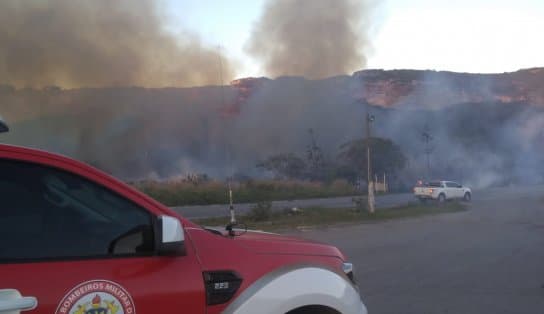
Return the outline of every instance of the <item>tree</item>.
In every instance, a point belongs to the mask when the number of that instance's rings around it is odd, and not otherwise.
[[[348,142],[340,146],[340,152],[338,155],[338,163],[336,174],[338,176],[354,182],[359,178],[367,178],[367,142],[364,138]],[[399,146],[388,139],[374,137],[369,139],[369,143],[371,146],[371,158],[373,171],[376,175],[385,173],[392,176],[405,167],[407,160]]]
[[[326,161],[325,157],[321,148],[318,146],[313,129],[310,128],[309,130],[310,139],[310,143],[306,146],[307,172],[305,177],[311,180],[324,181],[329,177],[329,173],[330,163]]]
[[[283,178],[303,179],[306,173],[306,165],[304,160],[294,154],[290,153],[288,154],[280,154],[272,156],[268,158],[264,161],[258,164],[257,163],[257,167],[274,173],[276,177]]]

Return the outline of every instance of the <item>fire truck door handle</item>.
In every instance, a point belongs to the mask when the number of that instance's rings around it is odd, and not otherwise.
[[[36,298],[31,296],[23,297],[17,290],[13,289],[2,289],[0,292],[0,314],[7,313],[18,313],[21,311],[27,311],[36,308],[38,303]]]

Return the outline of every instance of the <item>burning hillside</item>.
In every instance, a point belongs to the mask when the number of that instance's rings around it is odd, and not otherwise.
[[[374,135],[391,139],[401,147],[410,163],[401,179],[408,182],[423,172],[421,132],[428,125],[434,135],[433,168],[437,176],[454,174],[464,180],[484,185],[518,181],[540,182],[544,173],[542,147],[544,123],[544,72],[540,68],[503,74],[487,75],[422,71],[360,71],[351,76],[339,76],[321,80],[307,80],[301,77],[253,78],[234,81],[228,86],[153,89],[145,88],[120,88],[64,89],[51,87],[42,89],[17,89],[6,85],[0,88],[0,113],[12,125],[12,133],[2,135],[4,142],[33,146],[63,153],[82,159],[123,178],[164,178],[187,173],[206,173],[215,178],[237,174],[260,177],[266,174],[255,167],[257,162],[277,153],[303,153],[310,140],[308,130],[314,130],[315,138],[327,158],[335,158],[340,144],[362,137],[365,107],[360,100],[368,100],[376,117]]]

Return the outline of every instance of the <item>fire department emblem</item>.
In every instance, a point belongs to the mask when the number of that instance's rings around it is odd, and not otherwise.
[[[118,284],[110,281],[102,280],[95,280],[82,283],[71,290],[62,300],[57,309],[56,314],[135,314],[135,309],[133,300],[126,290]]]

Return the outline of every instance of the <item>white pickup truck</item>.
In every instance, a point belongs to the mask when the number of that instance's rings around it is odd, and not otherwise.
[[[462,199],[465,201],[470,201],[472,195],[471,188],[465,187],[458,183],[450,181],[431,181],[426,183],[419,186],[414,187],[414,196],[421,201],[432,200],[437,200],[441,202],[452,199]]]

